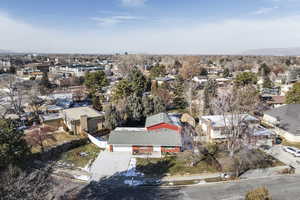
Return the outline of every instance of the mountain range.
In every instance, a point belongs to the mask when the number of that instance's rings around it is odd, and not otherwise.
[[[300,56],[300,47],[296,47],[292,48],[274,48],[256,49],[248,50],[242,53],[244,55],[249,55],[272,56]]]

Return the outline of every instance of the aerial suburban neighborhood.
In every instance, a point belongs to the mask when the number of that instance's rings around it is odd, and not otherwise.
[[[5,5],[0,5],[0,60],[0,200],[107,200],[192,200],[294,200],[299,199],[300,169],[300,48],[290,46],[299,46],[299,15],[291,15],[300,9],[298,1],[290,1],[285,5],[281,1],[249,2],[231,1],[222,8],[215,2],[189,1],[124,0],[77,2],[57,1],[35,1],[21,2],[5,0]],[[282,11],[280,16],[272,12]]]

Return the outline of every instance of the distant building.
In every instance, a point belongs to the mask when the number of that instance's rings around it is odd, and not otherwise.
[[[66,76],[70,75],[73,76],[79,77],[86,76],[84,75],[88,72],[94,72],[102,70],[106,69],[105,68],[104,66],[99,66],[81,65],[65,65],[61,66],[53,66],[49,68],[50,73],[55,74],[63,74]]]

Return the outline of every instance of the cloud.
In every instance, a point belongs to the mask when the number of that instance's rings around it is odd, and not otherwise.
[[[250,13],[253,15],[264,15],[268,14],[276,9],[280,8],[277,6],[273,6],[275,7],[268,7],[260,8]]]
[[[118,16],[104,17],[92,17],[91,19],[95,21],[100,25],[103,26],[107,26],[114,25],[131,21],[133,21],[141,19],[141,18],[135,16],[125,15],[116,15]]]
[[[121,4],[124,6],[129,7],[136,7],[145,5],[145,4],[147,0],[121,0]]]
[[[188,23],[184,22],[173,25],[169,23],[158,26],[138,26],[130,29],[115,27],[114,31],[110,31],[110,28],[96,28],[85,30],[80,30],[76,29],[68,31],[56,28],[34,26],[21,20],[0,13],[0,29],[1,35],[0,40],[1,48],[16,51],[25,51],[51,53],[108,53],[125,52],[125,51],[138,53],[143,52],[147,53],[180,54],[230,54],[242,52],[247,49],[270,48],[279,48],[300,46],[300,25],[299,27],[300,16],[288,16],[280,18],[258,19],[238,19],[224,20],[212,23],[201,23],[195,20]],[[114,20],[133,20],[132,17],[118,16]]]

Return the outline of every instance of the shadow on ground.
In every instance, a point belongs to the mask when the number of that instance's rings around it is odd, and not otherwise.
[[[58,199],[63,200],[115,200],[154,200],[158,199],[167,200],[176,200],[181,198],[180,188],[171,188],[165,189],[161,187],[157,186],[130,186],[124,182],[131,182],[133,179],[133,182],[142,180],[142,177],[130,177],[120,176],[120,172],[110,177],[103,178],[98,181],[93,181],[83,187],[75,188],[68,191]],[[152,165],[148,167],[157,167]]]

